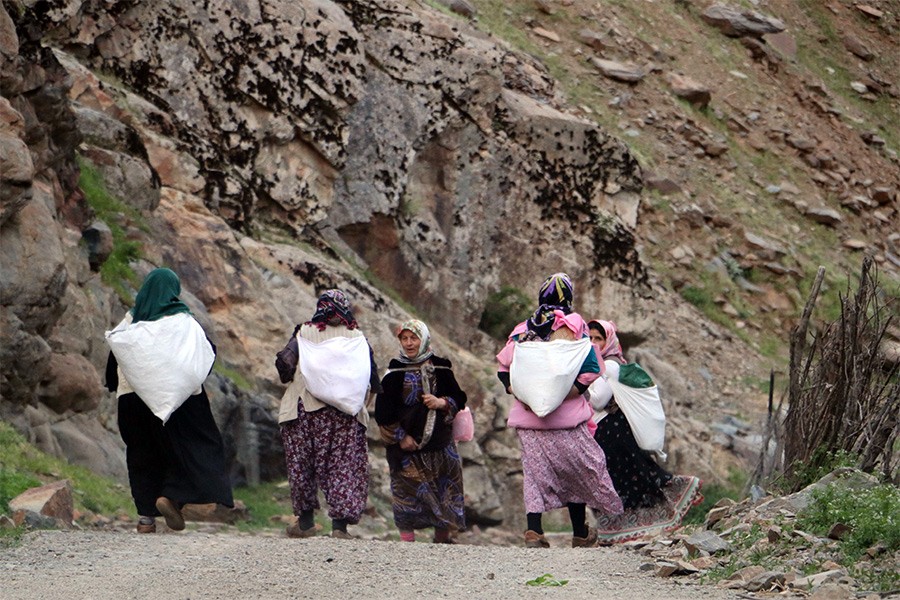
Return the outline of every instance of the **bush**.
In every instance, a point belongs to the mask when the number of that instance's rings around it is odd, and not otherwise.
[[[80,171],[79,186],[84,194],[86,201],[100,219],[109,226],[113,237],[113,251],[100,268],[101,277],[104,283],[112,287],[123,301],[130,304],[132,300],[127,288],[136,286],[140,283],[130,264],[141,256],[141,246],[139,242],[128,239],[125,231],[119,221],[123,216],[140,222],[140,214],[109,193],[101,175],[87,160],[79,159]]]
[[[489,295],[479,323],[479,329],[499,340],[505,340],[510,331],[518,324],[530,316],[531,312],[531,301],[518,289],[508,286],[504,286],[499,291]]]
[[[819,535],[826,535],[834,524],[839,523],[849,526],[851,530],[839,543],[847,562],[854,562],[862,556],[868,548],[878,543],[884,544],[888,553],[900,550],[900,489],[890,484],[882,484],[869,489],[860,489],[849,491],[839,483],[835,483],[813,493],[813,502],[799,515],[797,524],[800,528]]]

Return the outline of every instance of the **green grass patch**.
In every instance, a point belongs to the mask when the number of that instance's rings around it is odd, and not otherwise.
[[[131,267],[131,263],[141,257],[141,246],[139,242],[128,239],[125,230],[120,222],[123,217],[136,222],[144,228],[139,212],[112,195],[108,190],[99,171],[88,161],[79,156],[78,162],[80,170],[79,185],[89,206],[93,209],[99,219],[109,226],[113,239],[113,250],[100,269],[102,281],[114,289],[122,301],[130,305],[133,301],[131,290],[137,288],[140,284],[139,278]]]
[[[29,443],[6,422],[0,421],[0,512],[7,512],[9,501],[29,488],[49,482],[68,479],[72,482],[75,508],[81,510],[87,510],[95,513],[109,515],[123,512],[135,516],[135,510],[128,490],[122,485],[79,466],[72,465],[65,461],[42,452]]]
[[[709,511],[723,498],[728,498],[736,501],[740,499],[742,491],[747,480],[747,474],[737,469],[729,469],[729,475],[724,483],[704,483],[702,489],[703,501],[690,509],[683,520],[683,524],[703,524]]]
[[[249,509],[250,517],[249,521],[239,521],[236,525],[240,530],[245,531],[274,528],[284,528],[281,523],[274,523],[272,519],[276,517],[293,514],[291,502],[289,485],[284,481],[279,482],[268,482],[253,486],[238,487],[233,490],[234,498],[243,502]]]
[[[869,547],[879,543],[884,545],[887,554],[900,550],[900,488],[890,484],[882,484],[869,489],[856,489],[849,493],[847,489],[839,483],[835,483],[813,492],[813,502],[798,517],[798,527],[815,534],[825,536],[835,523],[843,523],[852,529],[839,543],[845,562],[850,566],[861,558]]]
[[[213,371],[233,382],[238,389],[244,391],[250,391],[254,389],[254,387],[249,380],[236,369],[224,365],[221,361],[217,360],[213,366]]]

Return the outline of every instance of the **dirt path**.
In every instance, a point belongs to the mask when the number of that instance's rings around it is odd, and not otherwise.
[[[680,579],[661,579],[637,569],[644,559],[625,550],[604,548],[591,550],[563,548],[564,539],[552,540],[554,547],[548,550],[485,546],[414,544],[358,540],[344,541],[321,537],[305,540],[250,535],[201,533],[142,535],[114,532],[74,532],[45,531],[28,534],[20,546],[5,550],[0,558],[0,597],[5,600],[100,599],[253,599],[314,598],[318,599],[383,598],[406,600],[425,598],[456,598],[502,600],[521,600],[525,598],[609,598],[643,600],[736,599],[731,592]],[[564,587],[532,587],[524,583],[548,572],[569,582]]]

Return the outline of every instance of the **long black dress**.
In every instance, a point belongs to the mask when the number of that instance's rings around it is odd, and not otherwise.
[[[223,440],[213,417],[206,392],[202,387],[200,393],[190,397],[173,413],[164,425],[134,391],[118,397],[118,423],[121,436],[126,445],[126,461],[132,495],[138,514],[142,516],[161,516],[155,505],[158,497],[165,496],[178,505],[215,503],[230,507],[234,505],[231,485],[227,474]],[[106,369],[106,388],[114,393],[118,387],[117,361],[111,352]]]

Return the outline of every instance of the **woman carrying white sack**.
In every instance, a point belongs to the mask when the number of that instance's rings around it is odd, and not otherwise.
[[[368,391],[377,392],[380,386],[372,352],[352,312],[349,301],[341,290],[333,289],[320,294],[315,312],[310,321],[296,327],[288,344],[276,355],[276,366],[282,383],[291,382],[282,399],[279,418],[294,512],[298,520],[286,529],[288,537],[303,538],[315,536],[314,511],[319,508],[318,487],[322,488],[332,523],[332,538],[351,539],[346,526],[358,523],[366,505],[368,490],[368,456],[366,432],[369,412],[364,407]]]
[[[600,375],[600,368],[594,351],[587,339],[587,328],[581,316],[573,312],[574,286],[566,273],[556,273],[542,284],[538,297],[539,307],[533,316],[513,329],[505,347],[498,355],[498,376],[508,392],[515,396],[507,424],[516,430],[522,451],[524,501],[528,528],[525,533],[525,547],[548,548],[549,544],[542,529],[542,513],[557,508],[567,507],[573,528],[572,547],[591,547],[597,544],[597,532],[586,524],[586,505],[602,514],[617,514],[622,512],[622,504],[608,475],[603,451],[593,440],[592,408],[584,396],[585,389]],[[571,372],[553,379],[565,379],[561,391],[534,393],[539,390],[550,390],[549,374],[554,360],[548,360],[542,369],[537,365],[521,370],[521,360],[525,353],[538,353],[542,350],[566,352],[575,347],[584,345],[582,353],[569,360]],[[537,416],[555,405],[545,416]],[[542,403],[546,400],[553,400],[548,406]]]
[[[702,500],[700,479],[690,476],[673,475],[662,468],[644,447],[661,451],[664,438],[664,424],[631,411],[631,417],[626,412],[629,387],[636,394],[656,389],[650,379],[637,386],[629,385],[625,379],[619,381],[620,370],[637,369],[637,374],[644,371],[634,365],[628,366],[618,339],[616,326],[612,321],[592,320],[588,324],[591,341],[600,360],[605,360],[606,376],[590,386],[590,400],[596,412],[597,429],[593,437],[606,455],[608,472],[623,503],[625,511],[619,515],[597,515],[598,538],[601,544],[619,543],[677,528],[690,507]],[[659,439],[657,444],[640,443],[651,439]],[[619,399],[613,397],[614,387],[618,389]],[[662,410],[656,395],[658,413]]]
[[[190,310],[179,298],[181,290],[179,277],[170,269],[160,268],[148,273],[137,295],[134,306],[124,320],[106,336],[112,349],[106,368],[106,387],[117,394],[119,431],[126,446],[126,459],[132,496],[140,518],[137,527],[139,534],[156,532],[155,516],[164,516],[168,528],[181,531],[186,526],[180,508],[185,504],[215,504],[228,509],[233,507],[232,489],[227,472],[222,438],[212,415],[208,398],[202,384],[215,357],[215,349],[191,315]],[[186,383],[198,387],[188,391],[189,397],[172,395],[171,384]],[[202,373],[185,374],[185,363],[196,363],[198,358],[209,365]],[[178,347],[164,347],[180,339]],[[126,337],[132,341],[123,348]]]

